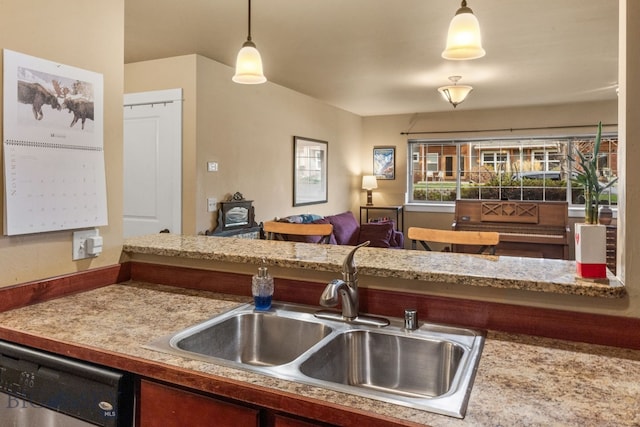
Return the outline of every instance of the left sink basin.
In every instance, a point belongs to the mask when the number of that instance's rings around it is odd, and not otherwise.
[[[274,304],[270,311],[263,312],[254,310],[252,306],[244,306],[184,330],[174,335],[151,344],[152,348],[162,347],[166,350],[186,352],[192,357],[206,360],[215,358],[246,365],[270,367],[290,363],[332,332],[332,328],[322,323],[314,321],[313,313],[307,313],[300,309],[292,310],[283,304]]]

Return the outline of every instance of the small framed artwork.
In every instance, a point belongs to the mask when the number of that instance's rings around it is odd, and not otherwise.
[[[328,201],[327,190],[328,142],[304,137],[294,136],[293,163],[293,206],[299,206],[324,203]]]
[[[373,148],[373,173],[377,179],[388,180],[395,180],[395,146],[377,146]]]

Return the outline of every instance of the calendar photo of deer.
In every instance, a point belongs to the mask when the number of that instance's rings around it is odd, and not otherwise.
[[[18,67],[17,90],[17,118],[22,125],[31,126],[42,126],[51,128],[66,129],[70,128],[83,132],[93,132],[94,102],[93,85],[87,82],[54,75],[37,70],[24,67]]]

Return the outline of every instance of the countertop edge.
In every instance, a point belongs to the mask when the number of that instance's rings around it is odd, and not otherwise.
[[[597,280],[582,279],[575,275],[575,261],[430,252],[399,249],[363,248],[357,252],[358,271],[363,275],[441,283],[455,283],[460,285],[506,289],[515,289],[539,292],[607,298],[623,298],[628,294],[625,287],[609,270],[607,279]],[[133,258],[139,254],[245,264],[265,264],[271,266],[327,272],[341,272],[343,259],[353,247],[344,246],[243,239],[228,237],[194,236],[174,235],[165,233],[125,239],[123,251]],[[278,251],[273,251],[273,245],[278,245]]]

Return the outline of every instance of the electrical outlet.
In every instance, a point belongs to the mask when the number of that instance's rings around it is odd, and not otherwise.
[[[218,162],[212,161],[211,161],[207,163],[207,168],[208,172],[217,172],[218,170]]]
[[[214,212],[218,209],[216,209],[217,205],[217,198],[213,197],[209,197],[211,198],[207,198],[207,211],[210,212]]]
[[[95,257],[101,252],[102,242],[99,238],[99,229],[92,229],[90,230],[86,230],[73,232],[73,250],[72,259],[77,260]],[[92,240],[91,245],[87,243],[88,238]],[[98,246],[95,245],[99,242],[100,252],[97,251]]]

